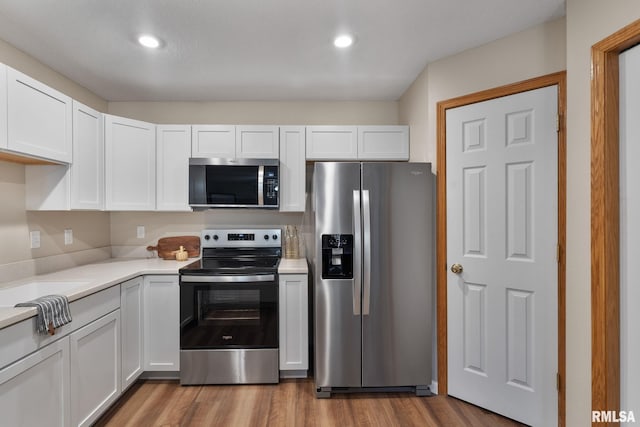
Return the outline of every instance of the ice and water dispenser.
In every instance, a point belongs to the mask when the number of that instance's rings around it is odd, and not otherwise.
[[[347,234],[326,234],[322,236],[322,279],[353,279],[353,235]]]

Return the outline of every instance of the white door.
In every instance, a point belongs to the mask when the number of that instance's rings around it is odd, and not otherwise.
[[[620,190],[620,360],[620,379],[621,383],[620,410],[631,410],[640,411],[640,367],[637,362],[640,357],[640,342],[637,328],[640,323],[640,313],[637,308],[640,297],[640,289],[633,277],[635,264],[640,256],[640,191],[638,185],[640,181],[640,170],[635,164],[640,155],[640,120],[640,78],[640,47],[636,47],[620,54]]]
[[[557,423],[557,209],[557,85],[448,110],[446,118],[447,198],[447,278],[448,370],[449,394],[530,425],[550,426]],[[451,271],[454,264],[459,264],[463,270],[457,274]]]

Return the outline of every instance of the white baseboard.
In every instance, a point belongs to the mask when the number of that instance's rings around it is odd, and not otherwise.
[[[433,380],[430,386],[430,391],[434,394],[438,394],[438,382]]]

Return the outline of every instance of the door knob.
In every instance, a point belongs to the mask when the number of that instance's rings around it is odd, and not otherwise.
[[[455,274],[459,274],[463,272],[463,266],[460,264],[456,263],[451,266],[451,272],[453,272]]]

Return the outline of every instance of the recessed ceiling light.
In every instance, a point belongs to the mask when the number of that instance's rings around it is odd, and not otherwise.
[[[338,48],[346,48],[352,45],[354,41],[353,37],[352,36],[347,34],[337,36],[334,40],[334,46]]]
[[[160,45],[160,40],[157,38],[153,36],[149,35],[143,35],[139,36],[138,41],[142,46],[153,49],[158,48]]]

